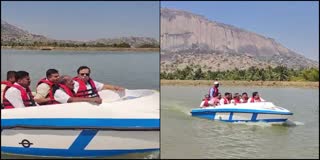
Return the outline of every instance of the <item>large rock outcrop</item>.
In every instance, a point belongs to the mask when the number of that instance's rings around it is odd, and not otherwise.
[[[163,8],[161,10],[161,58],[162,70],[168,71],[172,68],[186,66],[188,62],[201,65],[202,66],[206,65],[210,70],[223,70],[232,69],[236,67],[243,69],[253,66],[264,67],[268,66],[285,65],[290,68],[311,67],[318,67],[319,63],[315,61],[308,59],[303,56],[296,53],[278,43],[273,39],[229,25],[209,20],[202,16],[179,10]],[[178,60],[173,57],[185,58],[186,60],[182,59]],[[215,66],[219,63],[219,67]]]

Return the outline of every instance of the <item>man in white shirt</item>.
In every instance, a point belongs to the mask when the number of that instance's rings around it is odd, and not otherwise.
[[[17,72],[13,71],[8,71],[7,74],[7,80],[5,81],[1,81],[1,105],[3,102],[3,96],[5,88],[9,85],[9,86],[15,83],[16,79],[15,81],[15,73]]]
[[[106,89],[115,91],[120,92],[124,92],[124,88],[123,87],[105,84],[95,81],[90,78],[90,75],[91,71],[89,67],[85,66],[80,66],[77,71],[78,75],[73,79],[75,80],[74,91],[75,92],[77,97],[94,97],[98,96],[98,91],[104,90]]]
[[[95,103],[100,104],[102,103],[102,99],[99,97],[86,98],[82,97],[74,97],[74,90],[73,92],[74,86],[74,82],[71,77],[67,75],[64,75],[60,77],[59,81],[59,85],[60,87],[54,91],[54,98],[57,102],[62,103],[82,102],[91,102]]]
[[[29,87],[31,82],[29,75],[29,73],[25,71],[17,71],[16,74],[15,79],[16,77],[16,81],[10,88],[5,91],[4,96],[3,104],[6,109],[11,108],[22,108],[30,106],[34,106],[38,105],[34,102],[33,97],[31,91]]]

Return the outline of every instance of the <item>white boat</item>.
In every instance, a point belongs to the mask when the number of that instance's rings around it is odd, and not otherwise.
[[[126,90],[124,95],[117,94],[114,92],[106,90],[99,93],[103,100],[103,103],[99,105],[86,102],[82,102],[63,104],[59,104],[42,106],[1,110],[1,151],[4,153],[24,155],[39,156],[68,157],[89,157],[110,156],[131,153],[154,151],[159,150],[160,115],[159,112],[159,92],[152,90]]]
[[[209,119],[212,120],[216,120],[228,122],[259,122],[278,123],[282,123],[286,121],[289,117],[293,115],[293,113],[286,109],[281,107],[276,106],[271,102],[259,102],[255,103],[250,103],[230,104],[201,108],[196,108],[191,111],[192,116]]]

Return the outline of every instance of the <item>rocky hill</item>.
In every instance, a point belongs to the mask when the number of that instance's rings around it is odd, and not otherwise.
[[[159,43],[156,39],[147,37],[128,37],[112,38],[106,39],[106,38],[94,40],[95,41],[84,41],[62,40],[57,40],[45,37],[45,36],[33,34],[26,31],[8,23],[4,21],[1,21],[1,43],[2,45],[15,43],[17,45],[34,44],[36,41],[38,45],[40,43],[38,42],[45,44],[51,43],[62,44],[77,44],[75,45],[86,44],[87,46],[91,45],[102,44],[107,46],[111,46],[115,44],[124,44],[122,43],[129,44],[131,48],[132,47],[151,46],[158,46],[159,48]]]
[[[22,42],[20,43],[26,42],[43,41],[49,41],[54,39],[45,38],[47,37],[40,35],[32,34],[26,31],[21,29],[6,22],[1,20],[1,42],[6,42],[10,41],[15,42]]]
[[[228,70],[236,68],[241,69],[246,69],[251,66],[262,67],[284,65],[290,68],[295,68],[318,67],[319,63],[300,55],[278,43],[273,39],[229,25],[209,20],[203,16],[180,10],[164,8],[161,8],[161,71],[171,71],[177,68],[184,68],[184,66],[192,64],[202,66],[203,69],[215,71],[218,70]]]

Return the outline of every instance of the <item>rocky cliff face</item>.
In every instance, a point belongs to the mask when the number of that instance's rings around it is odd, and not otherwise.
[[[212,21],[209,20],[202,16],[179,10],[163,8],[161,11],[161,56],[162,70],[171,70],[165,66],[177,67],[181,67],[181,65],[187,65],[182,59],[180,64],[174,57],[175,54],[185,58],[192,63],[198,63],[203,66],[201,63],[208,65],[213,70],[221,70],[232,69],[236,67],[244,69],[254,65],[260,65],[260,67],[281,65],[285,65],[291,68],[308,67],[318,67],[318,62],[310,60],[294,52],[278,43],[273,39],[269,38],[229,25]],[[216,67],[217,62],[221,65],[226,67]],[[193,55],[202,55],[200,56],[189,57]],[[234,58],[231,61],[230,57]],[[218,56],[221,60],[217,59]]]

